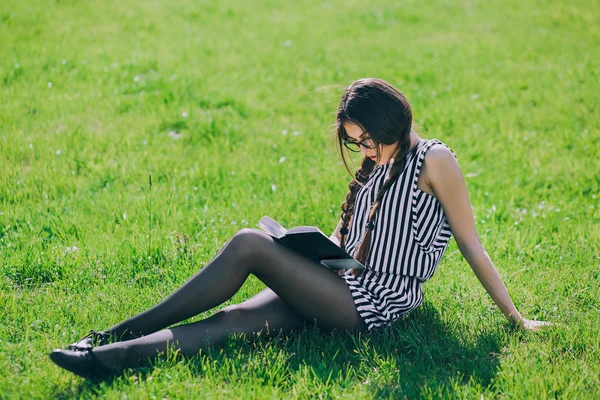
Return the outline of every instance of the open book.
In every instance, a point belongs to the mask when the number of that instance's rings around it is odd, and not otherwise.
[[[287,230],[270,217],[265,216],[257,223],[263,230],[285,246],[310,259],[317,261],[328,268],[333,270],[342,269],[353,269],[362,270],[366,267],[356,260],[327,237],[321,230],[316,227],[310,226],[298,226]]]

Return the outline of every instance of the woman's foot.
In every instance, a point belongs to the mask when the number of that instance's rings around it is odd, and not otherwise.
[[[51,360],[57,365],[75,374],[88,379],[99,379],[108,377],[120,371],[113,368],[109,368],[96,357],[92,349],[81,351],[75,351],[59,349],[55,349],[49,355]]]
[[[112,342],[110,333],[104,332],[97,332],[92,329],[89,333],[78,341],[67,346],[67,350],[84,352],[92,349],[93,347],[100,346],[111,343]]]

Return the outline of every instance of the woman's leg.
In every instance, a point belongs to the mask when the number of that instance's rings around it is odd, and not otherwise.
[[[208,318],[198,322],[163,330],[137,339],[115,343],[98,347],[93,350],[95,356],[108,367],[116,368],[136,365],[159,354],[165,354],[169,345],[179,349],[180,353],[186,356],[197,355],[199,350],[222,342],[228,335],[240,333],[249,334],[258,333],[270,335],[275,335],[282,331],[287,332],[304,324],[304,318],[290,309],[271,289],[267,288],[243,303],[226,307]]]
[[[351,294],[344,280],[335,273],[322,266],[299,255],[274,241],[268,234],[252,229],[243,229],[236,234],[224,247],[215,258],[176,291],[156,306],[107,330],[118,337],[124,334],[147,335],[210,309],[230,299],[239,289],[251,272],[270,288],[294,311],[309,321],[315,320],[323,329],[352,328],[362,330],[366,327],[355,308]]]
[[[177,302],[181,303],[190,284],[202,274],[204,280],[209,280],[214,279],[214,274],[207,273],[209,265],[227,263],[233,261],[222,254],[234,238],[232,238],[219,250],[216,256],[197,273],[173,293],[161,302],[152,307],[105,330],[104,332],[109,333],[117,340],[126,340],[150,334],[203,312],[207,310],[196,311],[197,307],[191,305],[190,309],[182,308],[175,310],[172,309],[177,307]]]

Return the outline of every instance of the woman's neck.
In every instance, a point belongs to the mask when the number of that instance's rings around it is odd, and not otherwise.
[[[411,129],[410,136],[410,149],[414,148],[422,139],[419,137],[415,131]]]
[[[417,145],[419,144],[422,139],[417,135],[415,131],[411,129],[410,136],[410,143],[408,153]],[[390,164],[394,162],[395,157],[400,153],[401,149],[398,149],[386,164]]]

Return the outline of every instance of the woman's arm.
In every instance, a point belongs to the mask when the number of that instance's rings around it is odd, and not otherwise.
[[[456,241],[461,252],[473,270],[479,280],[501,311],[510,322],[519,324],[524,328],[534,330],[549,323],[538,321],[531,321],[523,318],[513,303],[492,262],[480,241],[475,225],[470,201],[468,195],[465,181],[459,166],[450,150],[442,145],[434,145],[426,154],[423,172],[426,180],[425,185],[431,188],[434,195],[441,203]]]

